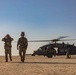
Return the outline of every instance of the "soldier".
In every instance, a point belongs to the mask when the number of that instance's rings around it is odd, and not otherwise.
[[[47,54],[49,58],[52,58],[53,56],[53,47],[51,46],[49,46],[47,50]]]
[[[4,48],[5,50],[5,59],[7,63],[8,61],[8,53],[9,55],[10,61],[12,61],[11,50],[11,46],[12,48],[11,42],[13,41],[13,37],[12,39],[11,36],[8,34],[1,40],[5,42]]]
[[[23,36],[25,36],[25,33],[23,32],[22,31],[21,36],[18,40],[17,45],[17,49],[19,50],[19,54],[21,58],[21,62],[24,62],[25,58],[25,54],[27,49],[28,43],[27,38]]]
[[[70,51],[70,45],[67,46],[66,58],[71,58]]]

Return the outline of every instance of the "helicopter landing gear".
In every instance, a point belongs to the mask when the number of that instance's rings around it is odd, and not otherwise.
[[[52,58],[53,56],[54,55],[50,54],[46,56],[49,58]]]

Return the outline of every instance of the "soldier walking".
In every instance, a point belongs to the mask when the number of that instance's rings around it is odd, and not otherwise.
[[[12,61],[11,50],[12,45],[11,44],[13,40],[13,38],[8,34],[1,40],[5,42],[4,46],[5,52],[5,59],[7,63],[8,61],[8,53],[9,55],[10,61]]]
[[[24,32],[21,32],[21,36],[18,40],[17,45],[17,49],[19,50],[19,54],[21,58],[21,62],[24,62],[25,58],[26,50],[27,50],[28,42],[26,37],[25,36],[24,38],[25,34]]]

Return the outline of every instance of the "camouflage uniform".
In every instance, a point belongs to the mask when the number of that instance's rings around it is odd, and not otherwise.
[[[22,37],[18,39],[17,48],[19,47],[19,54],[21,58],[21,61],[24,62],[25,58],[25,56],[28,44],[27,39],[28,38]]]
[[[70,51],[70,46],[67,46],[66,58],[71,58]]]
[[[9,55],[10,61],[12,61],[11,50],[11,46],[12,48],[11,42],[13,41],[13,37],[12,39],[8,34],[1,40],[5,42],[4,48],[5,50],[5,58],[7,63],[8,61],[8,53]]]

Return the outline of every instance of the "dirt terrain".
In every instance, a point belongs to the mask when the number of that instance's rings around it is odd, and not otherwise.
[[[12,61],[6,62],[5,61],[5,57],[4,56],[0,56],[0,75],[76,75],[76,56],[72,56],[72,58],[70,59],[66,59],[66,56],[59,56],[51,58],[49,58],[41,56],[33,56],[27,55],[26,58],[25,62],[23,63],[20,62],[20,57],[16,56],[13,56],[13,61],[11,62]]]

